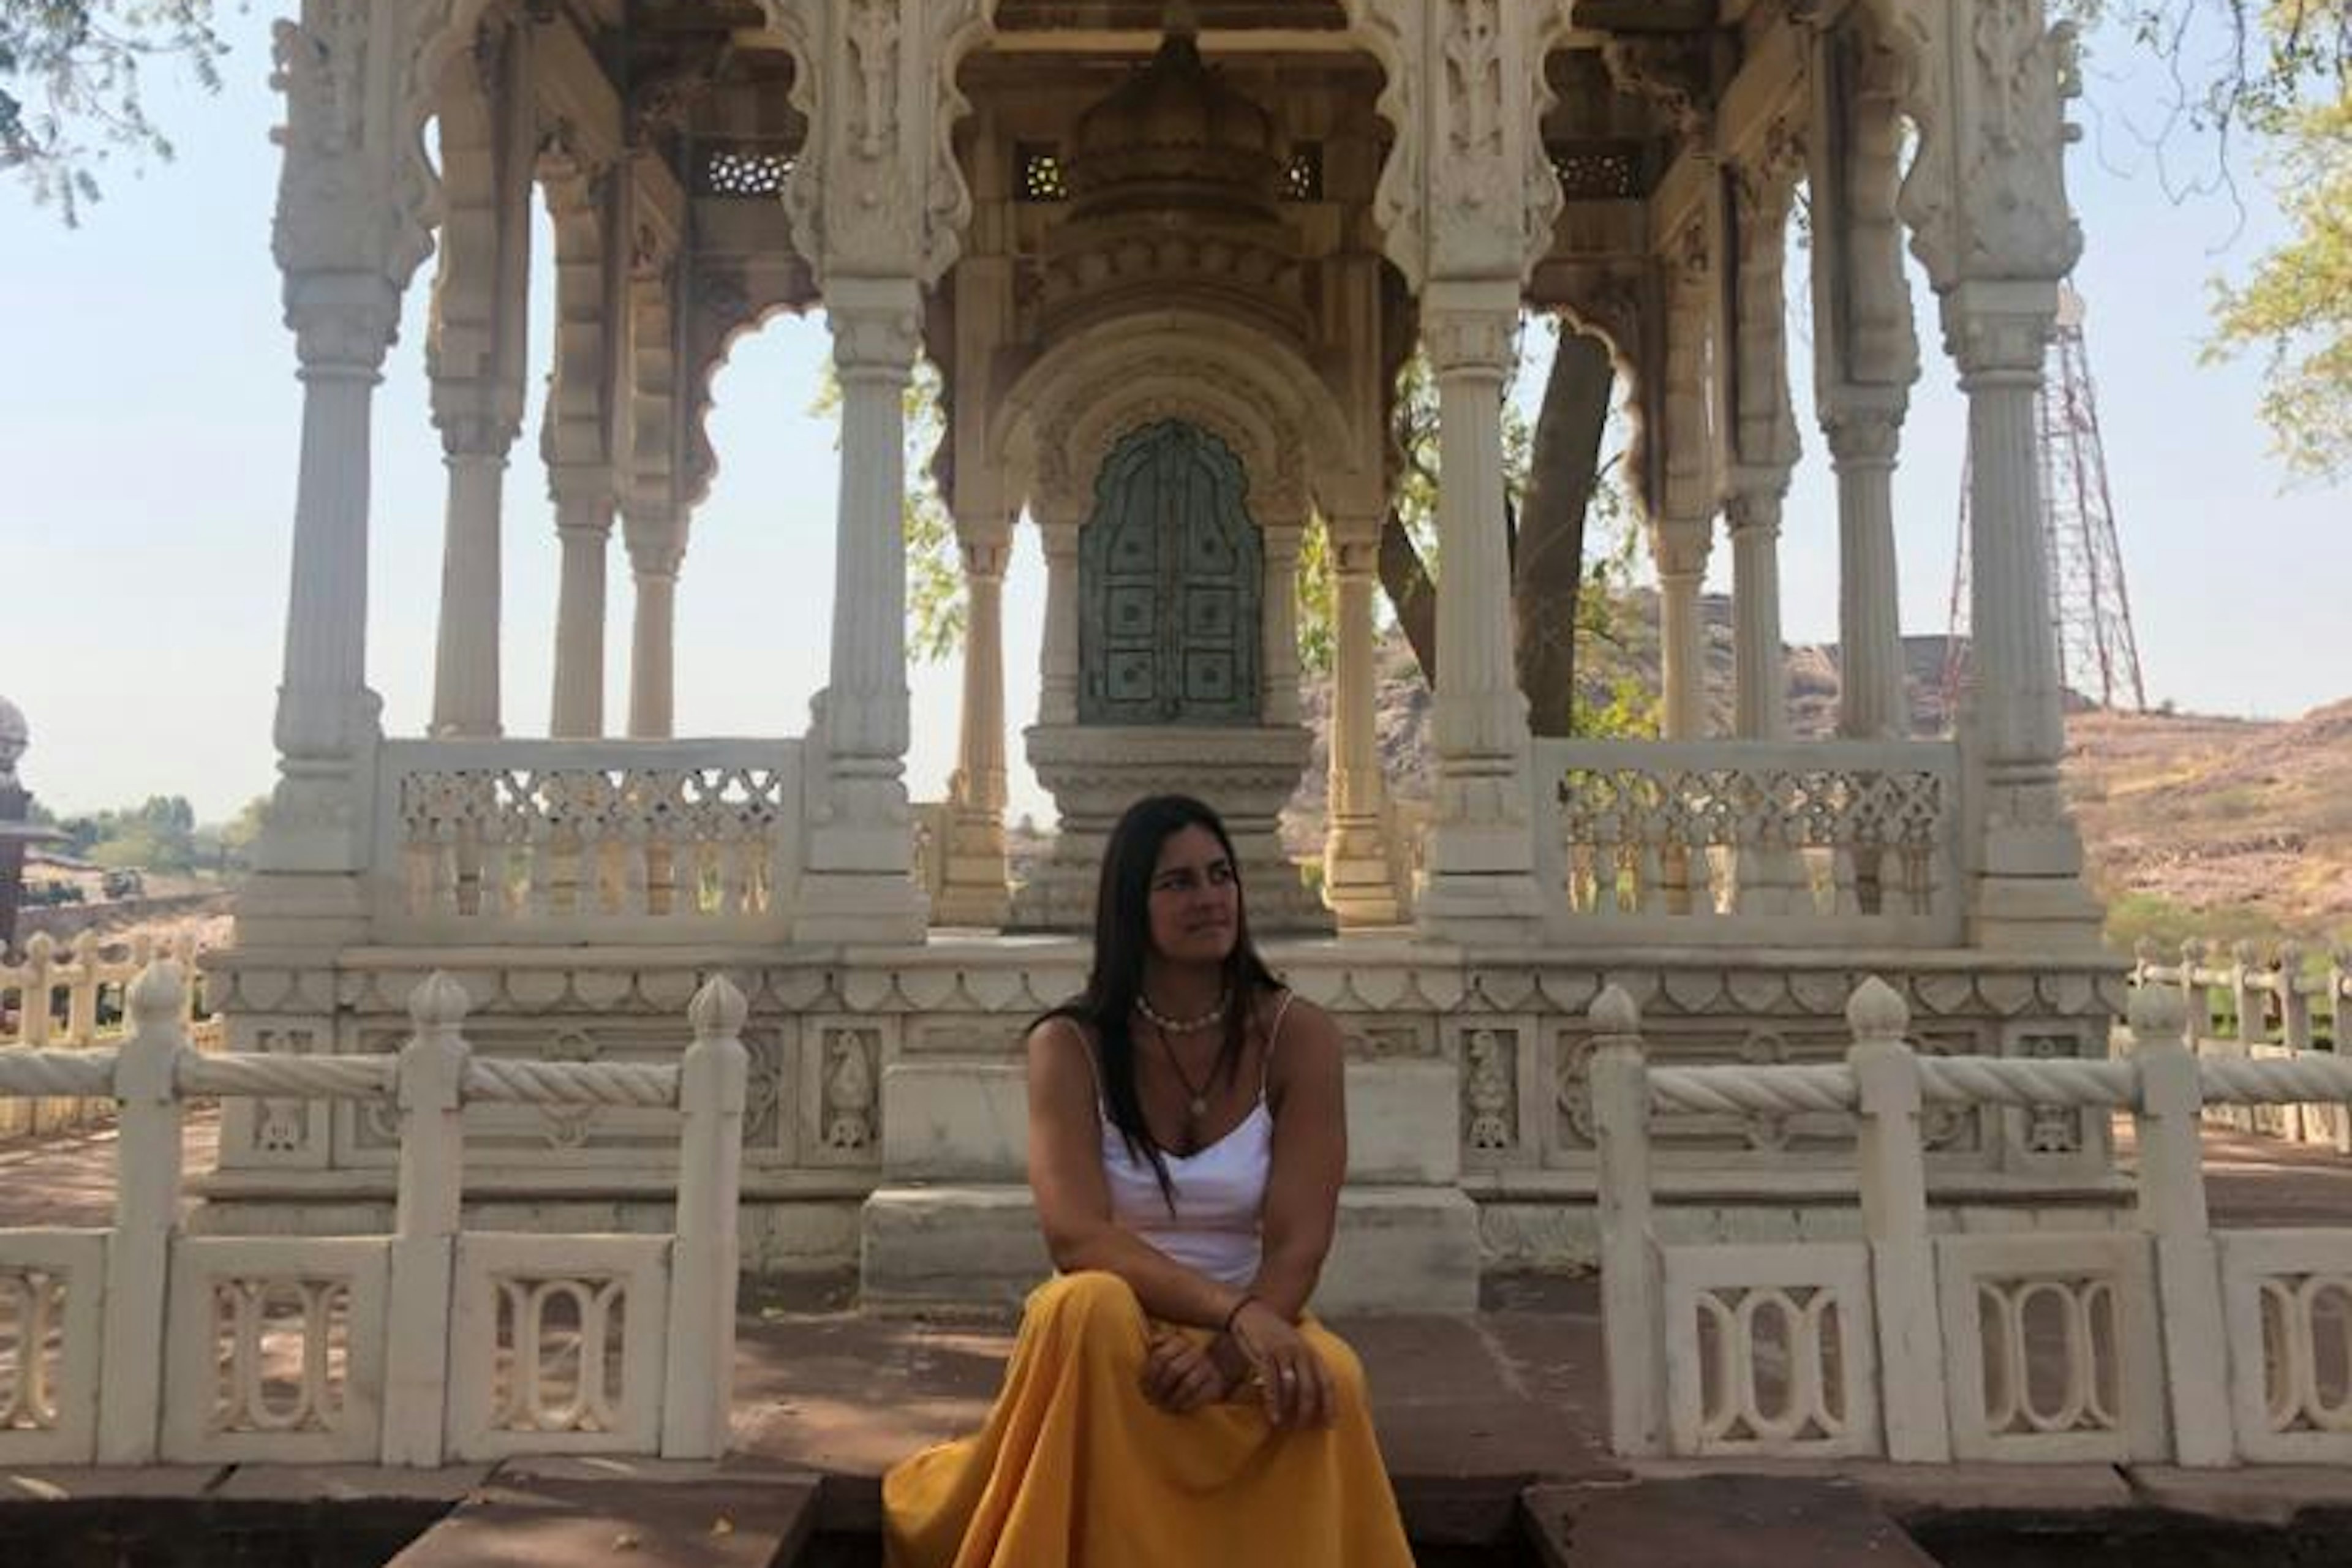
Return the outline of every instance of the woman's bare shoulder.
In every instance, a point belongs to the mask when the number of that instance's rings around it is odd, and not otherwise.
[[[1262,1013],[1272,1056],[1272,1076],[1278,1081],[1300,1070],[1327,1071],[1343,1057],[1344,1035],[1336,1019],[1320,1006],[1286,988],[1270,993]]]
[[[1091,1079],[1091,1067],[1096,1047],[1094,1032],[1083,1020],[1066,1014],[1051,1014],[1032,1023],[1024,1039],[1024,1053],[1031,1073],[1074,1074]]]

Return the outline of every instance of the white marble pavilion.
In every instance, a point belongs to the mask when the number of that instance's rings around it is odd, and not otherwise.
[[[860,1263],[875,1302],[1001,1293],[1041,1267],[1021,1184],[1020,1031],[1076,984],[1098,835],[1132,795],[1189,786],[1231,812],[1276,965],[1351,1030],[1354,1163],[1329,1301],[1469,1301],[1481,1263],[1591,1254],[1596,1178],[1587,1005],[1612,981],[1633,994],[1659,1058],[1776,1062],[1843,1050],[1846,996],[1865,971],[1896,986],[1925,1052],[2102,1057],[2122,992],[2057,784],[2062,719],[2032,456],[2033,398],[2062,279],[2080,247],[2061,177],[2071,43],[2035,0],[307,0],[277,37],[288,115],[275,247],[306,395],[272,820],[216,981],[236,1048],[303,1054],[392,1049],[410,988],[436,967],[466,984],[477,1049],[589,1059],[674,1058],[699,975],[730,971],[750,996],[745,1257],[769,1269]],[[844,396],[830,678],[805,733],[741,742],[672,733],[674,597],[717,454],[703,435],[711,378],[735,340],[781,311],[824,313]],[[1513,672],[1500,400],[1523,310],[1560,314],[1610,343],[1641,437],[1630,474],[1662,586],[1664,738],[1654,742],[1532,740]],[[1919,362],[1904,247],[1933,281],[1948,359],[1969,399],[1976,685],[1952,739],[1906,738],[1890,479]],[[371,391],[426,258],[433,407],[450,472],[433,719],[426,736],[386,736],[365,668]],[[1397,370],[1417,345],[1433,367],[1443,414],[1435,799],[1423,824],[1391,802],[1373,747],[1373,595]],[[971,591],[960,766],[943,808],[909,805],[902,395],[919,355],[940,367],[951,416],[940,463]],[[490,1108],[469,1119],[468,1200],[526,1223],[657,1225],[675,1186],[674,1148],[617,1111]],[[393,1134],[380,1115],[268,1100],[231,1109],[206,1223],[266,1231],[376,1223],[393,1201]],[[1709,1235],[1787,1234],[1853,1195],[1842,1115],[1662,1116],[1657,1197]],[[2080,1107],[1985,1107],[1927,1120],[1930,1194],[1958,1227],[2108,1198],[2105,1120]],[[1042,540],[1049,603],[1030,762],[1062,809],[1058,857],[1020,889],[1006,879],[1003,578],[1016,527]],[[1318,898],[1282,862],[1273,818],[1307,765],[1291,579],[1314,529],[1337,562],[1339,616],[1330,823]],[[1838,739],[1788,736],[1776,551],[1784,526],[1838,535],[1843,695]],[[545,724],[499,683],[500,586],[509,559],[561,576],[554,689]],[[1730,549],[1737,605],[1737,723],[1708,734],[1697,595],[1718,535]],[[525,379],[533,201],[552,215],[555,341],[543,404]],[[1836,517],[1783,517],[1808,415],[1836,465]],[[554,523],[500,517],[500,477],[531,426]],[[1811,399],[1796,400],[1783,322],[1790,287],[1812,289]],[[603,646],[616,528],[635,610],[629,647]],[[1783,275],[1799,188],[1809,199],[1811,278]],[[626,658],[629,712],[601,710],[608,661]]]

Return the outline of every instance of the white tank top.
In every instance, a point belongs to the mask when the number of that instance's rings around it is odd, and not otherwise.
[[[1125,1140],[1097,1099],[1102,1155],[1114,1219],[1175,1261],[1223,1284],[1244,1287],[1255,1277],[1261,1258],[1260,1222],[1270,1169],[1274,1119],[1265,1096],[1271,1061],[1292,994],[1285,991],[1269,1030],[1260,1094],[1244,1119],[1223,1138],[1188,1156],[1162,1152],[1175,1194],[1172,1215],[1149,1160],[1139,1149],[1130,1155]]]

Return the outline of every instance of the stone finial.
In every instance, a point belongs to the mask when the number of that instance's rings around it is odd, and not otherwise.
[[[688,1019],[697,1040],[724,1039],[739,1035],[748,1016],[748,1003],[741,990],[724,973],[714,973],[698,989],[688,1006]]]
[[[2231,944],[2231,956],[2238,965],[2244,968],[2258,967],[2258,951],[2255,943],[2251,939],[2240,939]]]
[[[2134,943],[2134,955],[2138,963],[2144,967],[2153,965],[2158,962],[2158,947],[2151,936],[2143,935]]]
[[[1622,986],[1612,983],[1605,987],[1593,1001],[1589,1010],[1589,1017],[1596,1031],[1604,1035],[1631,1036],[1639,1034],[1641,1024],[1640,1009],[1633,998]]]
[[[470,1010],[471,1001],[462,985],[445,971],[436,970],[410,994],[408,1007],[411,1018],[419,1033],[457,1027]]]
[[[2291,981],[2300,973],[2305,961],[2305,949],[2299,942],[2288,940],[2282,942],[2278,950],[2277,965],[2281,973]]]
[[[5,697],[0,697],[0,788],[17,784],[16,763],[27,747],[29,737],[28,728],[23,711]]]
[[[37,967],[46,967],[53,962],[56,946],[54,940],[47,931],[37,931],[25,942],[25,951],[28,961]]]
[[[1850,1027],[1857,1039],[1902,1039],[1910,1023],[1909,1010],[1900,993],[1875,974],[1865,976],[1851,996],[1844,1012]]]
[[[179,963],[168,959],[148,963],[139,973],[130,987],[126,1001],[136,1032],[145,1034],[152,1030],[168,1027],[178,1018],[185,997],[185,980]]]
[[[2127,1023],[2137,1047],[2158,1041],[2178,1042],[2182,1037],[2186,1018],[2186,1008],[2179,990],[2170,987],[2145,985],[2134,988],[2129,994],[2126,1011]]]

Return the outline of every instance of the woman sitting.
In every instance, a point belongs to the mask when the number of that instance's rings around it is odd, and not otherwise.
[[[1222,822],[1200,801],[1165,795],[1132,805],[1109,837],[1099,886],[1093,968],[1082,996],[1040,1019],[1027,1034],[1030,1184],[1057,1277],[1030,1295],[1002,1392],[981,1434],[916,1454],[885,1478],[886,1561],[891,1568],[1408,1568],[1412,1561],[1375,1442],[1361,1366],[1350,1350],[1305,1312],[1331,1239],[1346,1159],[1342,1037],[1329,1017],[1278,984],[1250,944],[1238,867]]]

